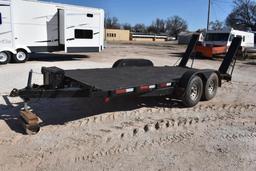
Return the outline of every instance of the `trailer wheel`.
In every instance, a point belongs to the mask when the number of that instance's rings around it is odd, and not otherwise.
[[[139,67],[148,66],[153,67],[154,65],[152,61],[145,59],[121,59],[117,61],[113,64],[112,68],[128,67],[132,67],[134,66]]]
[[[17,52],[14,56],[13,54],[13,62],[16,63],[24,63],[28,60],[29,56],[27,52],[26,51],[21,49],[22,50],[17,50]]]
[[[204,88],[204,92],[202,97],[202,101],[203,100],[207,101],[210,100],[216,96],[214,95],[216,95],[219,83],[219,81],[218,77],[216,73],[212,73],[206,82]]]
[[[196,105],[197,105],[200,100],[202,96],[203,90],[203,84],[202,80],[199,76],[195,76],[190,79],[190,80],[185,91],[185,93],[183,99],[182,98],[184,106],[188,107],[192,107]]]
[[[2,51],[1,53],[0,51],[0,65],[6,64],[9,63],[12,55],[11,53],[6,51]]]

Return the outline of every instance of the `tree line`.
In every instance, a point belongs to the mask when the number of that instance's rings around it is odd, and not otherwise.
[[[158,18],[154,20],[151,24],[152,25],[146,26],[145,24],[141,23],[135,24],[133,27],[132,25],[128,23],[120,24],[117,17],[106,17],[105,22],[105,27],[111,29],[123,29],[130,30],[133,32],[143,33],[150,34],[164,34],[169,36],[173,36],[177,38],[178,34],[183,31],[187,31],[188,27],[187,22],[182,18],[178,16],[173,16],[166,19],[162,19]]]
[[[227,17],[225,21],[218,21],[220,20],[212,21],[210,24],[210,29],[213,30],[223,30],[227,29],[232,28],[239,30],[248,31],[256,31],[256,2],[252,0],[234,0],[233,3],[234,3],[234,7],[232,11]]]
[[[120,24],[117,17],[106,17],[105,22],[105,28],[116,29],[125,29],[130,30],[133,32],[145,33],[150,34],[164,34],[169,36],[173,36],[177,38],[178,34],[183,31],[187,31],[188,25],[186,21],[182,18],[178,16],[173,16],[166,19],[162,19],[158,18],[153,21],[151,25],[147,26],[142,23],[135,24],[134,26],[128,23]],[[256,31],[256,2],[253,0],[233,0],[234,7],[231,13],[227,17],[225,21],[220,21],[218,20],[210,22],[210,30],[224,30],[232,28],[245,31]],[[201,31],[206,29],[198,29]]]

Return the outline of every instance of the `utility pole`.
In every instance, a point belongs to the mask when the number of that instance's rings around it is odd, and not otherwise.
[[[209,29],[210,25],[210,21],[211,7],[211,0],[208,0],[208,12],[207,25],[207,32]]]

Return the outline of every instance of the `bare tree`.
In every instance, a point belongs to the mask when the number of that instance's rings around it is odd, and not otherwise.
[[[186,31],[187,29],[187,24],[185,20],[178,16],[174,16],[172,17],[171,17],[166,20],[158,18],[152,22],[153,23],[149,26],[148,27],[143,24],[139,23],[132,27],[129,23],[126,23],[122,25],[120,25],[117,18],[115,17],[106,17],[105,22],[106,28],[115,29],[119,29],[121,28],[133,31],[133,32],[144,33],[148,33],[159,34],[166,33],[177,38],[178,34],[183,31]]]
[[[164,33],[165,33],[166,29],[166,21],[162,19],[157,18],[156,20],[152,22],[152,23],[148,28],[148,32],[157,34]]]
[[[126,23],[122,25],[122,28],[126,30],[132,30],[132,28],[131,24],[127,23]]]
[[[218,20],[216,20],[211,22],[210,23],[210,29],[213,30],[217,30],[217,31],[225,29],[224,23]]]
[[[153,26],[153,22],[151,25],[147,27],[147,32],[150,33],[156,34],[158,31],[156,27],[155,26],[154,24]]]
[[[178,16],[174,16],[169,18],[168,18],[166,22],[166,31],[170,36],[174,36],[177,39],[179,33],[183,31],[186,31],[188,27],[187,24],[187,22],[185,20]]]
[[[110,18],[112,17],[106,17],[105,20],[105,27],[108,29],[120,29],[121,27],[118,21],[118,18],[114,17]]]
[[[227,18],[226,21],[227,26],[231,27],[235,29],[243,30],[247,31],[248,30],[256,31],[256,2],[251,0],[234,0],[235,7],[234,8]]]
[[[134,32],[145,33],[147,32],[146,26],[143,24],[136,24],[133,28],[133,30]]]
[[[166,21],[162,19],[157,18],[155,22],[156,23],[157,33],[165,33],[166,29]]]
[[[161,19],[157,18],[156,20],[152,22],[152,24],[147,28],[149,29],[147,29],[149,33],[153,33],[158,34],[167,32],[166,31],[166,21],[163,19]]]

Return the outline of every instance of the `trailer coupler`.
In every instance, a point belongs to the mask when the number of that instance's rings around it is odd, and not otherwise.
[[[10,94],[10,97],[18,97],[19,95],[19,90],[17,89],[13,89]]]

